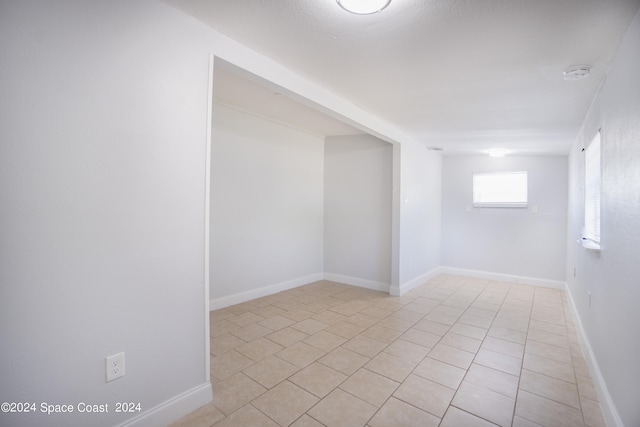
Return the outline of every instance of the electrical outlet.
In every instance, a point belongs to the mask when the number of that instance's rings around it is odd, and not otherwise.
[[[120,353],[106,357],[106,382],[112,381],[125,375],[125,356],[124,351]]]
[[[591,292],[589,291],[587,292],[588,298],[588,307],[591,308]]]

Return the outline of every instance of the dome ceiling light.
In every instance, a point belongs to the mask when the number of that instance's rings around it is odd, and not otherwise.
[[[377,13],[383,10],[390,4],[391,0],[336,0],[339,6],[348,12],[361,15],[365,15]]]
[[[495,158],[503,157],[507,154],[507,150],[501,149],[490,149],[487,151],[490,157],[497,157]]]

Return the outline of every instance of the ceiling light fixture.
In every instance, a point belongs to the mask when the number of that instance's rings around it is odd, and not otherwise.
[[[590,66],[576,66],[567,69],[563,72],[564,80],[572,81],[577,80],[584,79],[590,75]]]
[[[361,15],[365,15],[377,13],[383,10],[390,4],[391,0],[336,0],[339,6],[348,12]]]
[[[487,151],[490,157],[503,157],[507,154],[507,150],[501,149],[490,149]]]

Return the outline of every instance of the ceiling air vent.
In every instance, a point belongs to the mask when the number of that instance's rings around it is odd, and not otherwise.
[[[576,66],[567,69],[563,72],[564,80],[572,80],[570,81],[584,79],[590,75],[590,66]]]

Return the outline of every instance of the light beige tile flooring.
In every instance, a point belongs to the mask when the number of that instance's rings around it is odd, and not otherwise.
[[[599,427],[605,425],[587,367],[582,355],[564,291],[455,276],[442,275],[401,297],[326,281],[319,282],[223,309],[211,312],[211,378],[215,401],[177,422],[175,426],[343,426],[347,427],[420,426],[461,427],[488,426],[578,426]]]

